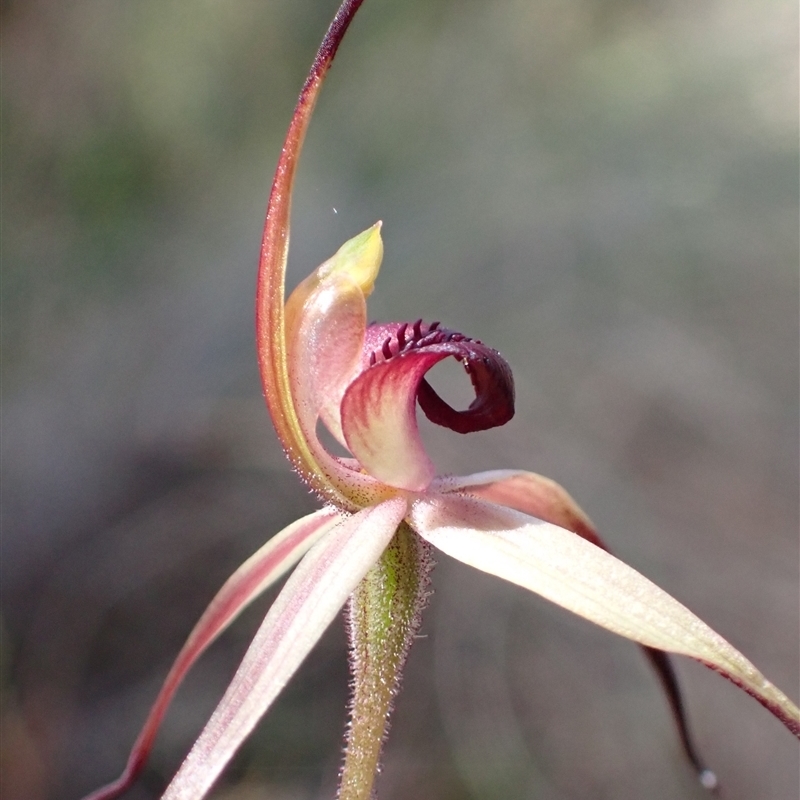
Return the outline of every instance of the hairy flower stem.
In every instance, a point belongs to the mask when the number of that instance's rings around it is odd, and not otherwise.
[[[339,800],[370,800],[394,699],[399,690],[402,672],[410,646],[420,625],[421,615],[429,594],[429,577],[433,564],[430,546],[403,523],[379,561],[364,578],[351,597],[348,608],[352,689],[349,725],[346,738],[345,759],[340,779]]]

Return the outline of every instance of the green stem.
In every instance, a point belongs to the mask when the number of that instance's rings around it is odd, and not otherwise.
[[[354,592],[348,606],[351,672],[353,692],[350,709],[350,720],[346,738],[345,759],[341,774],[338,800],[369,800],[388,728],[388,722],[410,646],[420,625],[422,610],[427,602],[430,572],[433,566],[430,547],[403,522],[380,560],[370,571]]]

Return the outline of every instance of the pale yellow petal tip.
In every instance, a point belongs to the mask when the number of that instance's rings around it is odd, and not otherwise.
[[[383,254],[383,244],[380,232],[383,222],[379,221],[372,226],[343,244],[334,256],[327,263],[331,274],[336,273],[348,275],[359,287],[366,297],[371,293],[381,265]]]

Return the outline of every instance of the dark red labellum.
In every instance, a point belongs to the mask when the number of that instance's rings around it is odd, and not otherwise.
[[[438,395],[431,385],[423,377],[417,388],[417,398],[424,413],[434,423],[460,433],[480,431],[505,424],[513,417],[515,396],[513,377],[510,366],[497,351],[460,333],[440,327],[438,321],[427,325],[419,320],[413,323],[372,324],[368,327],[365,338],[365,352],[370,366],[392,359],[425,355],[434,358],[431,365],[451,355],[461,362],[470,377],[476,397],[466,410],[460,411],[454,409]]]

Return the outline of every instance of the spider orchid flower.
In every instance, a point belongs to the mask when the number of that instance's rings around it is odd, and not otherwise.
[[[371,794],[391,706],[428,591],[433,549],[518,585],[642,646],[658,673],[675,716],[686,753],[707,788],[716,786],[715,775],[703,767],[690,739],[677,684],[666,652],[690,656],[722,674],[757,699],[799,737],[800,711],[743,656],[681,604],[607,551],[584,513],[560,486],[538,475],[517,470],[482,472],[464,477],[437,477],[417,430],[416,405],[434,422],[463,434],[504,424],[514,415],[514,388],[510,367],[494,349],[433,322],[367,324],[366,297],[372,292],[383,254],[379,223],[348,242],[283,300],[291,196],[297,158],[324,77],[360,0],[345,0],[328,31],[298,101],[280,157],[268,206],[258,278],[257,341],[264,391],[277,434],[294,468],[326,503],[324,508],[300,519],[272,538],[229,578],[197,624],[175,662],[141,732],[122,777],[90,796],[94,800],[116,797],[129,787],[142,767],[171,698],[189,667],[242,609],[292,567],[297,566],[273,604],[217,708],[164,795],[169,800],[202,798],[332,621],[348,602],[353,694],[339,797],[366,800]],[[449,356],[463,363],[476,395],[468,410],[455,411],[437,395],[424,376],[436,364]],[[327,451],[316,434],[320,420],[351,457],[338,457]]]

